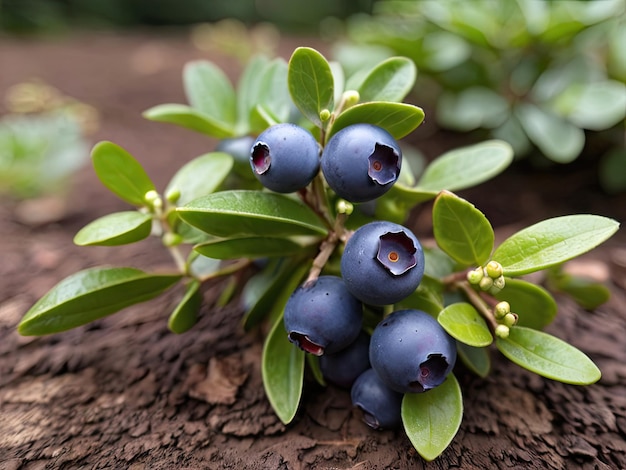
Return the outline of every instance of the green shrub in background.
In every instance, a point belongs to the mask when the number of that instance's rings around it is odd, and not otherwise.
[[[626,166],[626,152],[623,147],[624,131],[617,126],[624,123],[626,112],[626,4],[623,0],[573,1],[514,0],[510,1],[477,0],[417,1],[379,0],[374,6],[374,14],[353,16],[347,23],[348,42],[338,46],[336,56],[341,62],[357,70],[362,60],[400,54],[410,58],[418,65],[420,80],[417,85],[424,97],[424,87],[433,87],[437,122],[443,127],[460,131],[487,130],[494,137],[506,140],[513,145],[517,156],[527,155],[535,148],[553,162],[568,163],[580,156],[585,144],[585,131],[603,131],[604,148],[613,148],[605,157],[600,173],[607,190],[626,189]]]

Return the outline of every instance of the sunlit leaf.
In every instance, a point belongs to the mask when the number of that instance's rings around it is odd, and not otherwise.
[[[414,62],[407,58],[403,57],[392,57],[382,62],[372,69],[361,84],[357,91],[359,92],[361,102],[381,101],[396,102],[401,102],[411,90],[415,82],[417,74],[417,70]]]
[[[147,120],[172,124],[192,130],[213,137],[220,138],[233,137],[235,133],[234,127],[228,124],[224,123],[189,106],[180,104],[162,104],[144,111],[143,115]]]
[[[463,403],[460,386],[453,374],[449,374],[444,382],[433,390],[423,393],[411,393],[405,394],[402,403],[402,419],[405,431],[417,452],[427,461],[432,461],[442,453],[453,440],[461,424],[463,413]]]
[[[457,340],[470,346],[479,347],[484,347],[492,344],[493,338],[484,319],[470,303],[460,302],[446,306],[441,312],[438,317],[438,321],[449,334]]]
[[[281,318],[275,324],[265,340],[262,356],[262,377],[266,395],[272,407],[279,418],[284,424],[290,423],[295,417],[299,404],[302,392],[304,371],[305,353],[294,344],[289,341]]]
[[[566,383],[580,385],[587,385],[597,382],[601,376],[601,372],[588,356],[573,346],[560,339],[546,333],[529,328],[519,326],[515,326],[510,328],[510,333],[507,339],[496,338],[496,346],[508,359],[522,367],[547,378]]]
[[[116,312],[131,305],[152,299],[180,280],[181,275],[159,275],[149,274],[135,268],[117,268],[99,267],[80,271],[62,280],[46,294],[26,313],[18,326],[19,333],[23,335],[43,335],[61,332],[93,321]]]
[[[81,246],[93,245],[108,246],[113,246],[133,243],[145,239],[150,235],[152,226],[152,215],[136,211],[125,211],[106,215],[95,220],[84,227],[78,232],[74,238],[74,243]]]
[[[469,202],[445,190],[436,198],[432,212],[434,236],[439,247],[451,257],[458,262],[468,266],[473,265],[482,265],[488,260],[493,248],[494,240],[494,232],[489,222],[483,214]]]
[[[612,219],[596,215],[580,214],[553,218],[545,220],[519,231],[504,241],[493,253],[493,259],[501,263],[507,276],[518,276],[550,267],[578,256],[594,248],[612,236],[619,229],[619,223]]]
[[[201,60],[186,63],[183,72],[183,80],[185,92],[190,105],[204,114],[227,125],[231,128],[235,126],[236,116],[236,101],[234,89],[228,78],[222,70],[212,62]]]
[[[92,151],[93,166],[98,177],[107,188],[123,200],[135,206],[145,205],[145,196],[148,191],[154,191],[155,187],[143,168],[137,160],[121,147],[111,142],[104,141],[95,145]]]
[[[332,110],[334,98],[334,86],[333,75],[329,64],[322,54],[314,49],[306,47],[298,47],[293,53],[289,61],[288,76],[288,86],[291,97],[294,103],[304,116],[317,126],[322,128],[322,122],[320,118],[320,112],[325,109]]]
[[[233,190],[214,193],[195,200],[177,210],[181,218],[188,223],[212,235],[220,237],[261,236],[317,235],[326,235],[326,229],[321,220],[312,210],[296,199],[281,194],[248,190]]]

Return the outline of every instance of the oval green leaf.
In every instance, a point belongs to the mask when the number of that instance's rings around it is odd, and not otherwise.
[[[152,216],[138,211],[125,211],[116,213],[108,214],[93,221],[81,229],[75,236],[73,241],[76,245],[83,246],[95,245],[104,246],[114,246],[132,243],[145,239],[150,235],[152,226]]]
[[[162,104],[144,111],[143,117],[152,121],[172,124],[198,132],[212,137],[219,138],[233,137],[235,133],[234,127],[213,118],[189,106],[178,104]]]
[[[583,149],[585,142],[585,135],[583,130],[552,113],[530,104],[518,104],[516,111],[516,115],[529,138],[545,156],[556,162],[563,163],[568,163],[576,159]]]
[[[264,388],[270,404],[281,421],[285,424],[290,423],[296,415],[302,392],[304,371],[305,353],[294,344],[289,341],[281,317],[275,323],[264,344],[262,356],[262,375]]]
[[[552,218],[540,222],[524,229],[514,234],[503,242],[493,253],[493,259],[501,263],[507,276],[517,276],[545,269],[578,256],[594,248],[612,236],[619,229],[619,223],[612,219],[601,216],[585,214],[579,214]]]
[[[248,190],[233,190],[214,193],[195,200],[185,206],[177,209],[180,217],[189,224],[217,237],[264,236],[316,235],[326,235],[327,231],[319,217],[309,208],[299,201],[286,195]]]
[[[416,129],[424,121],[424,113],[422,109],[414,105],[403,103],[395,103],[383,101],[377,101],[358,104],[349,108],[337,116],[331,128],[327,137],[328,139],[340,130],[353,124],[364,123],[375,125],[383,128],[389,132],[395,139],[401,139]]]
[[[287,256],[299,253],[303,253],[309,248],[315,248],[310,245],[308,247],[288,238],[282,238],[258,236],[254,237],[230,238],[224,239],[218,238],[207,241],[194,247],[195,250],[204,256],[216,259],[258,258],[282,256]]]
[[[202,296],[199,290],[200,282],[196,280],[192,280],[186,287],[185,294],[176,307],[168,319],[168,328],[173,332],[177,334],[181,334],[189,330],[196,324],[198,315],[202,302]]]
[[[482,265],[488,260],[494,245],[494,232],[488,220],[474,205],[450,192],[444,191],[436,198],[433,208],[432,213],[434,235],[437,243],[442,250],[456,261],[466,266],[475,265]]]
[[[457,341],[457,350],[458,356],[466,367],[480,377],[485,378],[488,376],[491,368],[491,362],[488,349],[484,347],[474,347]]]
[[[560,339],[546,333],[529,328],[519,326],[515,326],[510,328],[510,333],[507,339],[496,338],[496,346],[508,359],[522,367],[547,378],[565,383],[579,385],[587,385],[597,382],[601,376],[601,372],[588,356],[573,346]]]
[[[171,191],[176,190],[180,192],[180,198],[176,201],[178,205],[183,205],[199,197],[213,193],[220,186],[231,170],[234,163],[234,159],[231,155],[221,152],[213,152],[200,156],[188,162],[178,170],[166,188],[165,194]]]
[[[314,49],[306,47],[298,47],[293,53],[289,61],[288,74],[288,84],[289,92],[294,103],[304,116],[317,126],[322,128],[322,122],[320,118],[320,112],[325,109],[331,110],[334,102],[334,81],[331,68],[324,56]]]
[[[451,372],[442,384],[435,389],[425,393],[405,394],[402,403],[401,411],[404,428],[406,433],[417,452],[427,461],[431,461],[438,457],[449,445],[458,431],[462,420],[463,412],[463,403],[460,385]]]
[[[517,325],[537,329],[542,329],[553,321],[557,313],[558,307],[556,302],[549,292],[543,288],[530,282],[519,279],[505,278],[505,287],[494,296],[500,301],[507,301],[511,307],[511,311],[518,315],[518,321]]]
[[[478,312],[471,304],[463,302],[459,302],[446,306],[436,318],[440,324],[452,337],[461,342],[470,346],[477,347],[485,347],[489,345],[493,342],[493,338],[485,321]]]
[[[252,128],[250,120],[250,113],[259,101],[261,82],[258,78],[262,76],[270,60],[264,56],[260,55],[254,57],[248,61],[240,76],[237,86],[237,117],[238,121],[237,128],[237,135],[244,135],[250,132]]]
[[[396,102],[401,102],[412,89],[417,75],[417,69],[413,61],[405,57],[392,57],[382,62],[372,69],[358,88],[361,102],[381,101]]]
[[[564,273],[559,273],[548,277],[548,284],[551,289],[568,294],[583,308],[589,310],[593,310],[608,301],[611,295],[610,289],[605,285],[595,280],[581,276]]]
[[[512,148],[508,143],[498,140],[492,140],[450,151],[434,159],[427,167],[418,181],[416,191],[437,191],[445,190],[452,191],[464,189],[477,185],[494,177],[508,167],[513,160],[514,153]]]
[[[183,69],[183,80],[185,92],[189,103],[203,114],[225,124],[231,128],[235,125],[236,117],[236,99],[233,87],[228,78],[222,70],[211,62],[202,60],[188,62]]]
[[[39,300],[25,315],[18,326],[18,332],[23,335],[44,335],[60,332],[83,325],[116,312],[131,305],[149,300],[160,294],[181,279],[181,275],[153,275],[134,268],[118,268],[98,267],[77,272],[61,281]]]
[[[107,188],[123,200],[135,206],[145,206],[145,196],[148,191],[154,191],[155,187],[143,168],[137,160],[121,147],[111,142],[103,141],[95,145],[92,151],[92,160],[95,171],[98,177]]]

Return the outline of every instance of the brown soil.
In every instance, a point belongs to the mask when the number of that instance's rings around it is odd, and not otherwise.
[[[35,339],[19,337],[14,328],[25,311],[58,280],[82,268],[108,263],[157,270],[170,262],[154,240],[118,249],[74,247],[72,235],[92,218],[127,207],[102,187],[90,168],[83,169],[72,181],[69,190],[72,207],[64,222],[33,228],[16,222],[11,202],[0,208],[0,460],[2,469],[87,468],[182,469],[211,468],[263,469],[552,468],[626,469],[626,326],[624,273],[614,261],[626,241],[622,232],[582,261],[616,268],[608,282],[613,292],[612,301],[593,312],[583,311],[566,297],[557,296],[561,312],[548,330],[586,352],[604,372],[600,383],[587,387],[564,385],[529,374],[494,354],[493,372],[488,379],[478,379],[459,365],[455,371],[464,392],[465,416],[460,430],[449,449],[433,463],[424,463],[402,432],[372,432],[351,407],[348,393],[333,387],[325,389],[307,381],[302,406],[295,423],[285,428],[275,417],[263,393],[259,367],[261,337],[240,331],[241,309],[233,306],[204,311],[199,324],[190,332],[180,336],[167,332],[166,319],[179,293],[174,292],[88,326],[54,336]],[[102,114],[101,128],[93,140],[110,140],[124,146],[140,160],[161,189],[181,163],[214,147],[215,142],[187,131],[142,120],[140,111],[163,102],[184,102],[180,72],[185,61],[206,56],[192,48],[185,37],[159,35],[84,35],[47,41],[2,39],[0,46],[0,95],[12,84],[36,76],[68,94],[96,106]],[[499,232],[552,215],[587,211],[624,220],[625,197],[601,195],[586,168],[559,173],[524,173],[523,164],[495,180],[507,199],[496,199],[483,188],[463,193],[501,227]],[[427,125],[415,141],[431,157],[459,142]],[[300,40],[283,41],[279,54],[288,56],[296,45],[320,45],[314,41]],[[240,69],[235,60],[211,55],[235,77]],[[427,217],[417,213],[416,231],[428,234]],[[221,291],[219,283],[205,291],[208,300]]]

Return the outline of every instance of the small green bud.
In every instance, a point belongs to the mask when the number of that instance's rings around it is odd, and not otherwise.
[[[493,296],[495,296],[500,293],[501,289],[494,284],[491,287],[488,291],[489,294]]]
[[[337,202],[336,207],[337,213],[349,215],[352,214],[354,208],[353,204],[343,199],[341,199]]]
[[[331,116],[331,114],[329,110],[327,109],[322,109],[320,112],[320,118],[322,121],[323,122],[327,121]]]
[[[505,286],[505,280],[504,276],[500,276],[494,279],[493,280],[494,284],[492,284],[500,290],[502,290]]]
[[[145,193],[144,198],[144,199],[149,205],[153,205],[160,197],[158,193],[154,190],[150,190]]]
[[[467,273],[467,279],[470,284],[474,285],[478,285],[481,280],[484,276],[483,275],[483,268],[479,267],[473,270],[472,270]]]
[[[496,327],[495,332],[496,336],[500,338],[505,339],[509,336],[510,330],[508,326],[501,324]]]
[[[501,319],[505,317],[509,312],[510,314],[510,304],[506,301],[502,301],[497,304],[496,305],[494,309],[494,315],[496,319]]]
[[[176,246],[182,243],[183,239],[181,235],[174,233],[168,232],[163,235],[162,240],[163,244],[168,247],[171,247]]]
[[[490,278],[485,276],[480,280],[479,285],[480,289],[484,291],[489,291],[493,285],[493,279]]]
[[[488,276],[494,279],[498,278],[503,275],[503,269],[500,263],[497,262],[492,260],[487,265],[485,269]]]
[[[515,313],[508,313],[504,316],[503,321],[504,325],[508,327],[512,327],[513,326],[517,323],[518,317]]]
[[[354,90],[348,90],[343,93],[342,99],[343,101],[343,106],[342,110],[348,109],[358,103],[360,99],[360,95],[358,91]]]
[[[179,189],[175,188],[170,190],[165,194],[166,200],[172,204],[174,204],[180,199],[181,195],[181,193]]]

